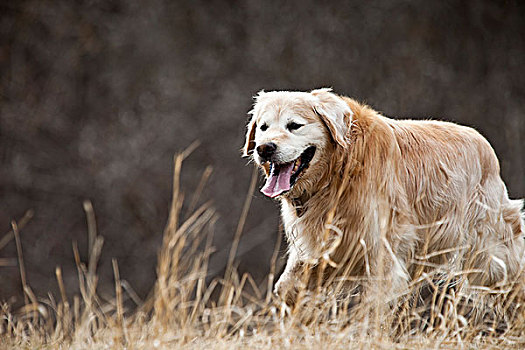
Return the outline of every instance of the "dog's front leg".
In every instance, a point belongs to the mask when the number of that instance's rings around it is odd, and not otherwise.
[[[304,267],[304,263],[299,260],[298,255],[295,249],[290,249],[289,256],[284,270],[280,277],[276,283],[274,289],[274,293],[283,299],[289,304],[293,304],[293,303],[298,292],[301,288],[302,283],[301,278],[303,271]]]

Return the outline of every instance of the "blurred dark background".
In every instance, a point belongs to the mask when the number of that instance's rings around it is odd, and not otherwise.
[[[239,1],[108,0],[104,1],[38,0],[0,2],[0,238],[10,230],[10,220],[19,220],[28,209],[34,209],[34,217],[20,233],[29,283],[38,296],[58,289],[54,276],[55,265],[63,268],[67,291],[76,292],[78,284],[71,245],[76,240],[85,261],[87,246],[87,225],[82,203],[86,198],[93,202],[99,232],[105,239],[99,270],[102,290],[113,291],[111,258],[118,258],[121,274],[144,298],[155,279],[155,266],[171,195],[173,155],[198,139],[202,143],[183,164],[183,187],[190,198],[206,165],[215,169],[200,202],[212,199],[220,215],[215,232],[216,252],[211,263],[212,275],[223,269],[248,188],[253,167],[240,157],[251,98],[258,90],[286,89],[303,90],[331,86],[336,92],[354,97],[391,116],[445,119],[473,126],[489,139],[501,160],[502,174],[512,197],[525,197],[525,7],[522,1],[334,1],[320,2],[307,0],[287,2]],[[238,252],[241,270],[251,272],[259,282],[266,273],[279,228],[278,206],[256,191]],[[14,240],[0,250],[0,272],[0,301],[22,294]]]

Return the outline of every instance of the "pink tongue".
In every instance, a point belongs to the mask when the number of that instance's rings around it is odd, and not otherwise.
[[[262,193],[269,197],[273,198],[290,189],[290,180],[294,164],[294,162],[290,162],[290,163],[282,166],[279,171],[278,175],[274,175],[273,173],[268,177],[264,186],[261,190]]]

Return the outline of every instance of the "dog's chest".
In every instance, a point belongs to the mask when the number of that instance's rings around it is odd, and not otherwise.
[[[285,200],[281,201],[281,213],[286,235],[290,248],[295,250],[299,259],[303,261],[310,260],[314,260],[318,258],[320,253],[319,249],[321,233],[317,232],[321,229],[316,221],[309,217],[307,212],[296,206],[298,204]]]

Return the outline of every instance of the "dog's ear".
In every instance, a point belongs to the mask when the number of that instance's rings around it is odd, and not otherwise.
[[[246,137],[245,144],[243,148],[243,156],[245,157],[249,156],[251,151],[254,149],[255,145],[255,140],[254,142],[256,127],[255,116],[252,115],[251,119],[248,124]],[[252,112],[249,113],[252,114]]]
[[[259,98],[265,93],[263,89],[254,96],[255,103],[254,108],[247,113],[252,116],[249,122],[248,121],[247,130],[245,144],[243,148],[243,157],[249,156],[251,151],[255,148],[255,134],[257,125],[256,124],[255,107]]]
[[[342,98],[331,92],[332,88],[324,88],[311,91],[311,94],[315,97],[313,109],[327,127],[331,135],[335,142],[344,148],[348,148],[348,138],[349,130],[352,120],[353,113],[349,106]]]

